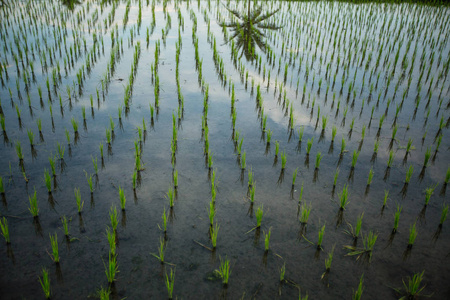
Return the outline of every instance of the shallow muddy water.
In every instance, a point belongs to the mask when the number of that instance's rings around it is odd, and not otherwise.
[[[0,214],[8,221],[11,243],[0,246],[0,293],[4,299],[45,299],[39,280],[43,267],[49,271],[52,299],[95,298],[100,287],[109,287],[105,272],[110,248],[106,234],[112,205],[117,208],[119,222],[116,233],[118,270],[110,298],[149,299],[167,298],[166,275],[175,270],[174,297],[181,299],[275,299],[289,299],[308,294],[310,299],[350,299],[363,276],[363,299],[398,299],[406,277],[424,271],[422,294],[437,299],[450,298],[450,235],[448,219],[439,227],[443,209],[448,203],[449,194],[445,182],[450,160],[448,139],[450,80],[447,76],[450,63],[449,7],[405,4],[353,4],[329,2],[251,2],[254,30],[250,36],[241,22],[237,36],[231,41],[238,17],[247,16],[248,2],[187,2],[117,1],[102,5],[97,1],[85,1],[70,10],[57,2],[9,1],[9,7],[1,7],[1,108],[5,124],[0,145],[0,173],[4,187]],[[209,210],[212,199],[212,179],[216,190],[214,223],[219,225],[216,251],[211,251]],[[378,235],[370,256],[349,256],[349,244],[363,249],[368,232]],[[226,289],[215,271],[226,257],[231,263],[231,272]],[[53,156],[57,165],[50,195],[43,180],[46,169],[52,174],[49,161]],[[58,233],[60,264],[54,264],[49,236]],[[174,170],[179,173],[173,209],[169,209],[168,190],[174,187]],[[34,219],[29,209],[34,190],[38,199],[39,217]],[[165,238],[165,265],[153,255],[158,253],[160,238]],[[349,233],[363,212],[361,231],[356,241]],[[418,235],[411,250],[407,248],[411,225],[416,224]],[[311,204],[311,211],[307,225],[300,223],[301,210]],[[136,144],[141,162],[134,191],[132,178],[136,167]],[[339,201],[345,185],[348,189],[348,205],[341,211]],[[324,277],[326,257],[335,247],[330,272]],[[79,215],[74,192],[79,187],[84,207]],[[65,239],[61,219],[65,215],[69,220],[70,237]],[[397,206],[402,207],[397,233],[392,234]],[[247,182],[252,171],[255,189],[253,205]],[[120,209],[119,186],[123,189],[127,200],[124,212]],[[261,228],[255,230],[257,208],[263,208]],[[163,210],[169,214],[166,234],[161,231]],[[325,225],[322,249],[317,251],[318,232]],[[176,151],[171,155],[174,127],[177,131]],[[270,250],[265,252],[265,235],[270,229]],[[409,184],[404,183],[409,166],[414,168]],[[435,188],[426,207],[426,189]],[[24,158],[20,161],[16,149],[20,142]],[[94,190],[91,194],[87,178],[92,174]],[[276,12],[261,23],[256,22],[268,12]],[[64,148],[64,160],[59,159],[58,144]],[[285,279],[280,284],[280,269],[285,265]],[[427,149],[431,152],[427,167],[423,167]],[[106,132],[113,129],[112,140],[108,146]],[[409,138],[413,141],[410,153],[405,153]],[[78,121],[78,134],[74,132],[72,120]],[[374,177],[370,185],[366,185],[371,169]],[[352,169],[354,152],[360,154]],[[286,166],[282,168],[282,155],[286,154]],[[316,169],[316,155],[323,157]],[[36,122],[42,120],[41,136]],[[386,190],[389,194],[385,207],[383,203]],[[29,131],[35,135],[30,147]],[[212,157],[212,168],[208,169],[208,157]],[[248,38],[255,52],[248,50]],[[154,93],[159,81],[159,97]],[[313,141],[308,155],[308,139]],[[259,4],[265,8],[257,15]],[[346,144],[341,154],[342,138]],[[97,158],[98,174],[93,162]],[[293,173],[298,172],[293,186]]]

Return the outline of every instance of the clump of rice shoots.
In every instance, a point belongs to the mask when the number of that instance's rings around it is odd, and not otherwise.
[[[1,233],[5,240],[6,244],[10,244],[10,239],[8,223],[6,218],[4,216],[1,220],[0,218],[0,225]]]
[[[346,185],[345,184],[342,191],[343,192],[339,194],[339,196],[340,210],[343,211],[348,204],[349,202],[348,197],[349,195],[348,190],[348,186]]]
[[[125,211],[126,199],[123,189],[119,186],[119,198],[122,211]]]
[[[271,228],[268,229],[270,230],[266,233],[264,233],[265,239],[265,252],[267,253],[269,251],[269,247],[271,232]]]
[[[416,238],[418,234],[416,227],[416,223],[414,223],[414,224],[410,226],[408,242],[408,244],[407,248],[410,249],[412,248]]]
[[[428,204],[431,197],[434,192],[434,191],[437,186],[437,185],[430,187],[425,190],[425,202],[424,206],[426,207]]]
[[[224,287],[227,287],[228,285],[229,279],[230,273],[231,275],[230,265],[230,261],[226,258],[222,260],[221,256],[220,258],[219,256],[220,261],[220,265],[219,269],[216,269],[215,272],[217,274],[222,278],[222,283]]]
[[[84,204],[84,201],[81,201],[81,195],[80,190],[79,188],[75,188],[74,192],[76,200],[77,208],[79,214],[81,215]]]
[[[39,277],[39,281],[41,285],[43,291],[46,298],[46,299],[50,299],[51,296],[50,281],[48,274],[48,270],[44,268],[42,270],[42,277]]]
[[[362,296],[364,288],[363,289],[363,285],[364,279],[363,281],[364,274],[363,274],[360,279],[358,287],[354,292],[352,296],[352,300],[360,300]]]
[[[55,233],[53,237],[51,234],[49,235],[52,249],[52,259],[57,265],[59,262],[59,255],[58,244],[57,233]]]
[[[440,219],[439,228],[442,228],[443,224],[445,221],[447,217],[449,209],[449,206],[445,204],[444,203],[442,210]]]
[[[166,287],[168,291],[168,297],[169,299],[173,299],[173,293],[175,278],[175,273],[171,268],[170,272],[170,276],[169,276],[166,271],[166,276],[165,281]]]
[[[37,203],[36,189],[32,197],[29,196],[29,201],[30,205],[28,209],[34,218],[37,218],[39,214],[38,201]]]

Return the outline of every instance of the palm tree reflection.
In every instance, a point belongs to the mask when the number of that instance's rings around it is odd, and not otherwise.
[[[73,10],[75,7],[75,5],[81,4],[81,1],[77,0],[61,0],[62,4],[68,8],[69,10]]]
[[[256,58],[255,51],[257,46],[265,53],[267,46],[264,40],[265,37],[264,30],[277,30],[281,28],[274,23],[267,21],[281,9],[279,8],[272,12],[264,13],[261,5],[251,11],[250,8],[250,0],[249,0],[247,5],[248,9],[247,13],[238,11],[227,7],[225,8],[238,19],[229,23],[223,22],[222,21],[221,26],[231,28],[231,37],[226,41],[227,43],[231,40],[236,39],[235,47],[240,54],[239,59],[244,54],[247,60],[252,61]]]

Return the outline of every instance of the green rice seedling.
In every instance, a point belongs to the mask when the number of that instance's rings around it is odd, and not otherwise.
[[[164,261],[166,247],[165,243],[164,238],[160,237],[159,245],[158,250],[158,255],[151,253],[151,254],[159,260],[161,264],[164,264],[165,259]]]
[[[363,274],[360,279],[359,284],[357,290],[354,291],[352,298],[354,300],[360,300],[362,296],[364,288],[363,287],[363,281],[364,274]]]
[[[374,151],[373,149],[375,155],[376,154],[378,153],[379,146],[379,142],[377,139],[374,144]]]
[[[6,124],[5,119],[3,115],[4,114],[0,114],[0,123],[4,136],[6,132]]]
[[[125,197],[123,189],[119,186],[119,198],[122,211],[125,211],[126,197]]]
[[[277,157],[279,152],[279,142],[277,141],[275,141],[275,157]]]
[[[166,271],[166,279],[165,281],[166,287],[168,291],[168,299],[173,299],[173,293],[175,278],[175,273],[171,268],[170,272],[170,276],[169,276]]]
[[[15,147],[16,153],[20,161],[23,161],[23,157],[24,158],[22,150],[20,141],[16,141],[15,143]]]
[[[30,142],[30,146],[33,147],[34,147],[34,134],[31,130],[27,130],[27,134]]]
[[[165,206],[164,208],[162,217],[163,223],[163,227],[162,229],[165,234],[167,231],[167,223],[169,215],[167,214],[166,213]]]
[[[209,151],[207,156],[208,158],[208,169],[211,170],[213,165],[213,156],[211,151]]]
[[[389,153],[389,155],[387,163],[387,167],[390,168],[391,168],[392,164],[394,160],[394,152],[391,150]]]
[[[442,210],[440,220],[439,227],[442,228],[443,224],[445,221],[447,217],[449,209],[449,206],[445,204],[444,203]]]
[[[402,210],[402,206],[398,205],[397,204],[397,208],[396,211],[394,215],[394,222],[393,233],[396,233],[398,228],[400,215]]]
[[[427,206],[431,197],[434,192],[434,191],[437,186],[437,184],[434,186],[430,187],[425,190],[425,206]]]
[[[410,165],[406,173],[405,182],[407,184],[409,183],[412,176],[414,170],[413,165]]]
[[[167,197],[169,200],[169,207],[172,209],[174,205],[174,190],[171,188],[170,187],[167,193]]]
[[[252,186],[254,182],[254,175],[251,167],[248,172],[248,186],[249,188],[252,187]]]
[[[367,255],[370,262],[373,253],[373,249],[377,239],[378,235],[379,234],[375,234],[371,231],[370,230],[368,234],[364,236],[361,233],[363,244],[364,245],[360,248],[352,245],[353,246],[344,246],[345,250],[346,249],[350,251],[347,253],[347,256],[357,256],[357,260],[363,255]]]
[[[366,126],[364,125],[363,125],[361,133],[361,141],[363,141],[365,137]]]
[[[333,187],[337,186],[336,185],[340,170],[338,169],[340,168],[337,168],[334,175],[333,182]]]
[[[343,155],[346,150],[345,151],[346,143],[345,139],[346,138],[342,137],[341,148],[340,155]]]
[[[226,287],[227,286],[229,281],[229,277],[231,273],[230,266],[230,262],[226,257],[223,261],[221,257],[219,257],[220,261],[220,265],[219,269],[216,269],[215,272],[217,274],[222,278],[222,282],[224,287]]]
[[[358,151],[354,150],[353,153],[352,159],[351,168],[354,169],[358,158],[360,153],[360,151]]]
[[[269,129],[267,131],[266,129],[267,135],[267,145],[268,145],[270,144],[273,131]]]
[[[81,214],[84,205],[84,201],[81,201],[81,196],[80,189],[75,187],[74,192],[76,200],[77,208],[79,214]]]
[[[4,216],[1,220],[0,218],[0,225],[1,233],[5,239],[5,242],[8,244],[10,244],[10,239],[8,223],[6,218]]]
[[[324,274],[322,274],[322,279],[326,274],[330,272],[332,262],[335,246],[336,245],[333,245],[331,250],[328,254],[327,258],[325,260],[325,266],[326,270]]]
[[[358,215],[357,222],[355,228],[354,234],[356,238],[358,236],[361,230],[362,224],[362,220],[364,215],[364,211],[359,217]]]
[[[109,117],[110,127],[111,132],[114,132],[115,125],[113,120],[111,116]],[[140,129],[140,127],[137,128]]]
[[[96,156],[95,160],[91,155],[91,159],[93,164],[94,170],[94,174],[97,175],[98,175],[98,160]]]
[[[385,207],[388,199],[389,194],[389,190],[385,190],[384,192],[383,207]]]
[[[109,300],[110,298],[110,296],[111,292],[109,288],[107,289],[106,289],[102,287],[101,289],[97,291],[97,294],[96,294],[99,299],[100,297],[100,300]]]
[[[52,249],[52,259],[57,265],[59,262],[59,255],[58,244],[57,233],[55,233],[53,237],[51,234],[49,235]]]
[[[394,290],[398,293],[401,294],[405,295],[400,299],[418,299],[422,296],[426,297],[430,297],[432,295],[422,295],[422,293],[426,285],[421,286],[421,283],[423,279],[424,271],[420,272],[422,273],[416,273],[411,277],[408,276],[408,281],[406,284],[405,280],[402,280],[404,289],[403,291],[399,288]]]
[[[29,195],[29,199],[30,207],[28,208],[33,217],[38,217],[39,213],[38,203],[37,201],[36,190],[35,190],[33,195],[31,198]]]
[[[215,203],[216,193],[216,189],[214,184],[212,182],[211,193],[211,200],[214,204]]]
[[[285,273],[286,269],[285,262],[282,267],[280,269],[280,282],[283,282],[285,278]]]
[[[300,189],[299,197],[298,202],[299,206],[300,205],[302,201],[303,189],[303,181]]]
[[[369,172],[367,183],[367,186],[370,186],[372,182],[374,173],[373,168],[372,167]]]
[[[398,128],[398,127],[396,124],[393,128],[391,138],[392,141],[395,140],[396,135]]]
[[[46,299],[50,299],[51,296],[50,281],[48,274],[48,270],[44,268],[42,270],[42,277],[39,277],[39,281],[43,290]]]
[[[308,222],[309,217],[311,210],[312,207],[310,203],[309,205],[303,204],[300,211],[300,222],[302,225],[306,225]]]
[[[106,229],[106,234],[110,250],[109,253],[114,256],[116,255],[116,234],[114,230],[110,230],[110,229],[108,226]]]
[[[323,248],[321,247],[322,243],[325,229],[325,223],[321,228],[318,233],[318,237],[317,248],[318,250]]]
[[[3,194],[1,195],[5,194],[5,191],[2,177],[0,175],[0,194]]]
[[[93,194],[94,190],[93,182],[93,178],[92,174],[90,174],[88,175],[86,171],[85,173],[86,179],[87,179],[91,194]]]
[[[447,184],[450,182],[450,167],[447,168],[447,169],[445,178],[444,183]]]
[[[69,237],[69,232],[68,221],[65,215],[64,214],[61,218],[62,225],[63,227],[64,235],[67,237]]]
[[[100,143],[99,145],[100,155],[101,153],[101,158],[103,161],[103,156],[104,158],[103,153],[103,143]]]
[[[51,167],[52,176],[55,177],[56,175],[56,156],[51,155],[49,158],[50,167]]]
[[[313,137],[310,139],[308,139],[307,143],[307,147],[306,151],[307,150],[306,154],[309,155],[310,153],[311,148],[313,143],[314,138]]]
[[[71,122],[73,129],[73,130],[75,134],[78,133],[78,121],[76,121],[74,117],[72,117]]]
[[[105,271],[109,284],[112,284],[116,279],[116,274],[119,272],[118,269],[117,257],[111,253],[109,253],[108,263],[107,267],[105,264]]]
[[[256,228],[260,228],[262,220],[262,218],[264,213],[263,212],[263,205],[262,205],[258,207],[255,214],[257,221],[257,223]]]
[[[58,141],[57,144],[58,156],[60,160],[64,160],[64,156],[65,148],[63,145],[62,147]]]
[[[175,170],[173,173],[173,185],[175,189],[178,188],[178,170]]]
[[[137,180],[137,172],[135,169],[132,176],[132,184],[134,192],[136,190]]]
[[[315,169],[317,170],[319,169],[321,160],[323,157],[323,155],[321,155],[321,152],[319,152],[316,154]]]
[[[213,225],[214,219],[216,214],[215,205],[213,201],[210,201],[209,206],[208,215],[210,223],[211,228]]]
[[[346,185],[345,184],[342,191],[343,192],[339,194],[339,196],[340,210],[344,210],[346,206],[349,203],[348,198],[348,186]]]
[[[337,132],[337,128],[334,124],[332,127],[332,138],[331,142],[333,143]]]
[[[304,126],[301,126],[298,130],[299,139],[297,140],[300,142],[302,142],[302,140],[304,132]]]
[[[412,143],[413,141],[410,137],[409,139],[406,147],[406,151],[407,155],[413,148],[414,150],[414,146],[412,146]]]
[[[217,238],[220,226],[216,223],[216,225],[214,226],[210,226],[210,231],[212,247],[213,251],[216,247],[217,243]]]
[[[20,124],[21,116],[21,112],[17,104],[15,104],[16,114],[17,112],[17,117],[19,121]]]
[[[82,106],[82,117],[85,122],[86,120],[86,110],[84,106]]]
[[[108,129],[106,129],[106,140],[108,145],[111,145],[111,131]]]
[[[245,170],[246,166],[246,152],[244,151],[241,156],[241,170]]]
[[[44,182],[48,191],[49,195],[52,191],[51,180],[51,177],[47,169],[45,169],[44,172]]]
[[[111,226],[114,231],[117,229],[118,223],[118,216],[116,207],[112,205],[110,209],[109,216],[110,216]]]
[[[328,120],[328,118],[326,116],[322,116],[322,131],[326,131],[325,130]]]
[[[265,238],[265,252],[268,252],[269,250],[269,246],[271,233],[271,229],[270,227],[268,233],[266,233],[264,234]]]
[[[70,146],[71,136],[70,138],[70,133],[66,128],[65,130],[65,134],[68,146],[69,144]]]
[[[426,150],[424,160],[423,167],[427,167],[428,165],[429,160],[431,156],[431,146],[429,146]]]
[[[254,203],[255,197],[255,185],[253,184],[250,190],[250,199],[251,203]]]
[[[296,179],[298,172],[298,168],[296,168],[293,173],[292,186],[296,185],[295,184]]]
[[[287,156],[285,152],[283,151],[281,154],[281,169],[284,170],[286,166],[287,158]]]
[[[418,234],[416,227],[416,223],[414,223],[414,224],[410,226],[409,236],[408,241],[408,249],[411,249],[413,245]]]

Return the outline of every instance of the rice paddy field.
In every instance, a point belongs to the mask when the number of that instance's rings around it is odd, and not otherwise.
[[[2,299],[159,299],[163,298],[194,299],[390,299],[428,296],[435,300],[450,298],[450,235],[448,215],[450,168],[450,77],[450,7],[443,5],[372,2],[358,4],[330,1],[306,2],[262,1],[170,1],[142,0],[112,1],[31,1],[2,1],[0,8],[0,117],[2,142],[0,146],[0,293]]]

